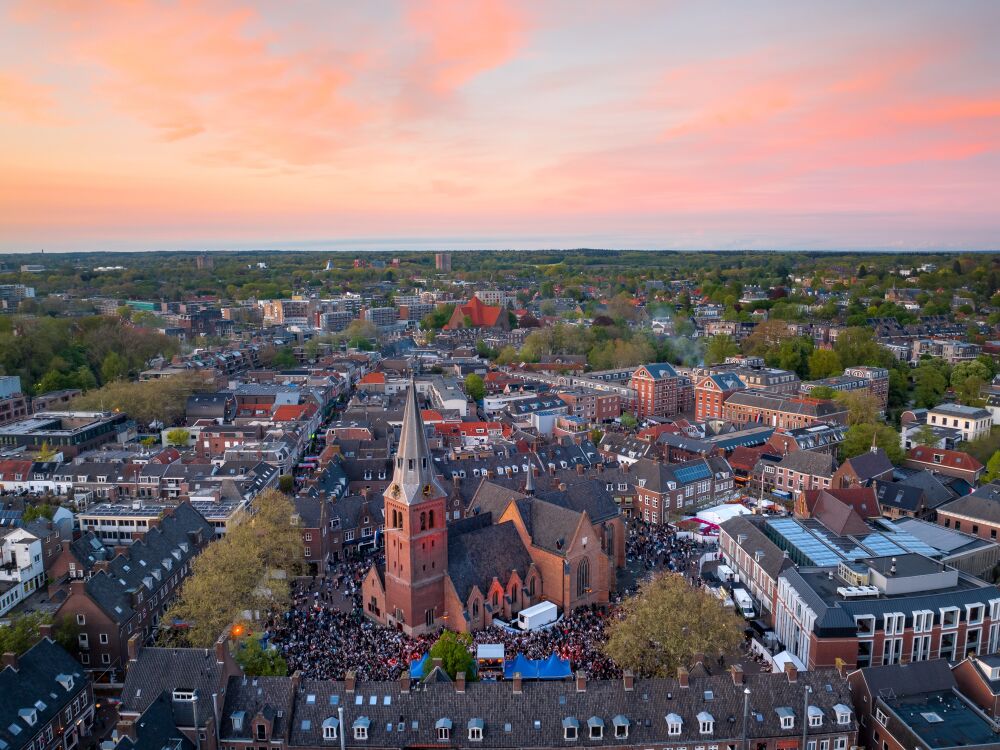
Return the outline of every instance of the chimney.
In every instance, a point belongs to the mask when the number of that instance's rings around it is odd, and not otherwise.
[[[513,694],[518,695],[522,694],[522,676],[520,672],[515,672],[513,679]]]
[[[116,729],[119,734],[130,739],[133,743],[137,743],[137,734],[134,720],[119,720],[116,726]]]
[[[292,696],[296,693],[299,688],[301,681],[301,670],[296,670],[292,675],[290,679],[291,689]]]
[[[583,463],[580,463],[576,464],[576,471],[578,475],[583,475],[585,472],[585,467]]]
[[[455,687],[456,693],[464,694],[466,687],[466,675],[464,671],[461,671],[456,674],[455,683]]]
[[[10,667],[17,672],[19,662],[17,654],[12,652],[7,652],[2,655],[2,663],[5,668]]]
[[[45,623],[38,626],[40,638],[52,639],[53,627],[51,623]]]
[[[398,680],[400,694],[408,694],[410,691],[410,676],[408,667],[404,669]]]
[[[550,475],[553,476],[555,475],[555,464],[553,463],[549,463],[548,468]]]
[[[704,665],[705,657],[703,653],[696,653],[694,656],[694,665]]]
[[[133,662],[137,661],[139,652],[141,648],[142,634],[141,632],[134,634],[127,640],[127,653],[129,662]]]
[[[564,492],[567,490],[567,485],[563,482],[559,482],[558,487],[559,491]]]
[[[356,685],[356,675],[354,671],[348,671],[345,676],[345,692],[350,693],[354,693]]]
[[[625,691],[634,691],[634,673],[630,670],[625,670],[623,674],[623,682]]]
[[[680,688],[689,688],[689,673],[686,667],[679,667],[677,671],[677,677],[679,684]]]
[[[586,692],[587,680],[585,675],[583,671],[579,670],[576,674],[576,692],[581,693]]]
[[[789,683],[793,683],[797,682],[797,669],[793,662],[787,662],[784,667],[784,671],[787,677]]]
[[[460,486],[460,477],[458,474],[456,474],[452,477],[454,489],[458,489]]]
[[[739,686],[744,684],[744,673],[742,667],[737,664],[733,664],[730,669],[734,685]]]
[[[435,658],[431,660],[431,669],[438,668],[443,669],[443,658]]]
[[[597,464],[597,469],[599,473],[603,473],[605,469],[605,465],[604,465],[603,461],[602,461]]]
[[[107,560],[99,560],[94,562],[92,568],[94,573],[103,572],[107,573],[109,569],[109,564]]]
[[[227,651],[227,635],[220,636],[215,643],[215,654],[217,663],[223,663],[226,661]]]

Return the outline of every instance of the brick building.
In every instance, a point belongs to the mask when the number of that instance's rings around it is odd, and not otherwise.
[[[808,427],[820,422],[846,424],[847,416],[846,408],[832,401],[824,400],[784,396],[748,390],[734,393],[726,401],[723,408],[723,418],[740,425],[755,422],[789,430]]]
[[[640,420],[649,417],[662,417],[674,415],[679,412],[678,389],[678,375],[672,366],[666,362],[641,366],[633,372],[629,385],[636,393],[636,415]]]
[[[694,387],[695,399],[695,417],[698,421],[712,418],[719,419],[723,417],[723,406],[726,400],[734,393],[746,389],[746,384],[734,373],[724,372],[705,376],[696,379]]]

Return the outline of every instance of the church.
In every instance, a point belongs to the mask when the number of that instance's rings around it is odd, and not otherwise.
[[[534,471],[528,471],[523,493],[483,479],[474,499],[475,513],[448,523],[446,513],[447,494],[439,478],[426,441],[415,387],[408,391],[398,451],[394,459],[392,480],[384,493],[385,565],[372,565],[362,585],[364,612],[368,618],[415,636],[444,628],[467,633],[490,626],[495,618],[509,622],[523,609],[545,600],[555,603],[564,613],[586,605],[606,605],[615,586],[616,569],[624,566],[625,526],[615,507],[595,514],[592,495],[589,499],[591,511],[576,501],[589,493],[568,490],[539,497],[534,492]]]

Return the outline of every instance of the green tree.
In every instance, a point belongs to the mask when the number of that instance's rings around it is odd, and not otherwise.
[[[965,405],[980,406],[983,402],[981,391],[983,387],[991,378],[991,370],[982,362],[978,360],[972,360],[955,365],[951,374],[951,385],[959,399]]]
[[[279,477],[278,487],[280,491],[287,494],[293,490],[294,486],[294,479],[292,475],[288,474],[284,474]]]
[[[271,360],[271,366],[278,369],[295,367],[298,363],[292,350],[290,347],[283,347],[276,352]]]
[[[724,362],[727,357],[738,355],[740,350],[733,338],[726,334],[719,334],[712,337],[709,341],[706,347],[704,356],[706,365],[716,364]]]
[[[38,461],[45,462],[53,461],[57,455],[57,451],[53,449],[47,440],[41,444],[38,453]]]
[[[940,403],[948,384],[946,377],[937,366],[930,362],[923,362],[914,370],[914,402],[918,408],[933,408]]]
[[[166,436],[168,444],[177,447],[185,447],[188,445],[190,437],[190,433],[187,429],[181,428],[176,428],[167,432]]]
[[[223,630],[241,619],[246,610],[281,611],[289,605],[288,580],[302,570],[301,532],[290,499],[276,490],[267,490],[254,499],[255,512],[217,541],[209,544],[193,563],[192,572],[180,587],[178,595],[163,617],[163,623],[186,622],[190,628],[164,633],[164,641],[172,637],[190,646],[208,648]]]
[[[6,627],[0,627],[0,653],[13,653],[19,655],[24,653],[40,640],[40,625],[51,623],[51,618],[39,612],[34,612],[27,614],[15,615]]]
[[[1000,478],[1000,450],[996,450],[987,463],[982,479],[983,482],[992,482]]]
[[[880,405],[872,394],[866,391],[840,391],[835,393],[835,400],[848,409],[848,424],[851,425],[874,422],[879,418]]]
[[[167,425],[175,424],[184,415],[187,399],[192,393],[206,391],[214,387],[198,374],[193,372],[175,375],[168,378],[137,382],[120,381],[109,383],[98,389],[94,389],[74,399],[71,403],[72,408],[82,410],[116,410],[124,412],[145,426],[157,421]]]
[[[485,385],[482,377],[475,373],[471,373],[466,376],[464,382],[465,390],[469,398],[477,402],[483,399],[485,395]]]
[[[115,351],[110,351],[104,358],[101,364],[101,372],[102,378],[105,383],[109,383],[124,378],[128,373],[128,364],[125,358]]]
[[[638,421],[635,416],[630,413],[626,412],[620,416],[620,422],[623,427],[628,430],[634,429],[638,425]]]
[[[46,503],[36,504],[27,506],[23,512],[22,517],[22,522],[26,524],[40,518],[48,520],[52,520],[56,511],[56,507]]]
[[[243,639],[239,644],[235,656],[236,660],[242,668],[245,674],[253,677],[264,676],[286,676],[288,669],[286,661],[278,649],[273,646],[265,648],[259,637],[252,636]]]
[[[829,386],[823,385],[812,388],[809,392],[809,397],[811,398],[828,400],[834,398],[837,392]]]
[[[849,367],[857,365],[883,365],[887,362],[885,350],[876,341],[875,333],[872,329],[863,327],[851,327],[840,332],[834,345],[834,349],[840,358],[843,367]]]
[[[815,349],[809,357],[808,365],[810,378],[816,380],[842,374],[844,370],[839,354],[836,351],[827,349]]]
[[[899,433],[889,425],[878,423],[865,423],[851,426],[846,432],[844,441],[841,445],[841,458],[845,459],[859,455],[871,449],[874,434],[876,446],[882,448],[886,453],[889,459],[895,464],[902,462],[904,456]]]
[[[448,630],[444,630],[429,651],[430,659],[441,659],[444,670],[453,680],[459,672],[465,672],[466,681],[474,681],[478,679],[475,660],[471,652],[473,643],[470,633],[458,633]]]
[[[680,574],[661,573],[642,585],[639,594],[624,601],[622,618],[611,623],[604,652],[623,668],[649,677],[670,677],[676,674],[677,668],[690,663],[695,654],[716,655],[732,651],[742,640],[745,623],[730,609],[724,608],[718,599],[704,590],[691,587]]]
[[[919,427],[917,431],[911,435],[912,442],[921,446],[934,446],[938,443],[938,439],[931,425],[925,423]]]

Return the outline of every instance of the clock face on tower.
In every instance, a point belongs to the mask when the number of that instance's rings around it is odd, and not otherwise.
[[[430,496],[431,492],[431,485],[429,484],[425,484],[423,490],[424,497],[425,496]]]

